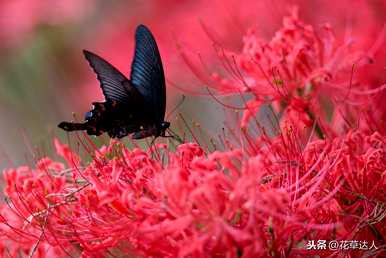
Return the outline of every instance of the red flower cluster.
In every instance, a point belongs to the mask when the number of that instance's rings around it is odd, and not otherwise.
[[[91,162],[85,162],[67,146],[55,139],[54,144],[57,153],[65,162],[58,162],[46,157],[37,162],[35,168],[23,167],[4,170],[6,203],[1,206],[0,219],[0,254],[4,256],[67,257],[302,257],[307,255],[365,257],[375,257],[385,251],[386,183],[386,142],[384,118],[385,110],[374,106],[375,100],[386,86],[370,87],[355,79],[355,68],[370,60],[366,53],[355,48],[349,40],[339,44],[328,24],[319,32],[302,22],[295,11],[284,19],[283,26],[270,42],[261,41],[251,29],[244,38],[244,51],[236,55],[220,50],[224,63],[233,77],[226,80],[217,75],[211,78],[220,83],[212,87],[221,92],[253,95],[253,100],[245,103],[246,108],[241,125],[246,128],[237,138],[238,146],[223,138],[225,151],[210,151],[195,143],[185,143],[172,150],[164,144],[157,144],[145,151],[138,148],[131,150],[120,142],[113,141],[107,146],[97,149],[88,138],[82,144],[93,158]],[[248,129],[249,121],[264,103],[271,103],[275,111],[282,115],[283,125],[276,136],[268,137],[263,130],[257,138]],[[336,241],[366,241],[374,244],[372,248],[307,249],[309,241]],[[307,141],[303,126],[314,127],[321,139],[311,138]],[[357,126],[355,122],[361,119],[368,123]]]
[[[224,94],[241,94],[252,93],[253,99],[247,102],[244,97],[244,113],[241,122],[241,127],[246,127],[250,119],[255,116],[263,104],[269,103],[275,112],[282,115],[281,123],[289,122],[299,128],[310,128],[315,125],[320,138],[327,134],[333,137],[351,127],[361,119],[360,126],[385,132],[385,122],[386,113],[384,108],[374,101],[384,97],[383,92],[386,88],[386,84],[377,86],[369,85],[356,79],[357,71],[366,64],[372,63],[374,54],[379,48],[386,31],[382,32],[370,50],[363,52],[363,46],[355,43],[354,38],[337,39],[331,26],[327,24],[318,29],[306,24],[299,18],[297,8],[293,8],[290,16],[284,18],[282,27],[269,42],[257,37],[255,28],[249,29],[243,40],[243,49],[241,53],[235,53],[218,48],[218,53],[225,69],[232,77],[226,78],[215,73],[205,80],[209,86]],[[205,77],[200,73],[199,78]]]
[[[181,144],[175,152],[170,152],[165,145],[159,144],[147,153],[139,149],[129,150],[121,143],[113,142],[107,147],[95,151],[95,157],[92,163],[82,166],[74,153],[66,146],[56,141],[57,153],[67,161],[67,170],[64,164],[43,157],[33,169],[26,167],[5,170],[4,175],[7,185],[4,191],[8,199],[1,212],[1,252],[13,257],[34,252],[37,257],[73,256],[96,257],[127,255],[149,257],[260,257],[306,255],[305,245],[308,239],[366,240],[375,242],[378,249],[353,252],[354,256],[381,252],[385,234],[384,218],[386,214],[385,201],[386,138],[376,133],[369,135],[358,132],[350,132],[345,138],[311,142],[302,148],[298,146],[296,135],[288,133],[274,140],[264,137],[254,144],[254,155],[237,148],[232,151],[207,153],[195,143]],[[333,254],[332,251],[324,250],[324,254]]]

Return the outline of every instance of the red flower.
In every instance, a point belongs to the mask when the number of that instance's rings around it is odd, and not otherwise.
[[[212,151],[196,143],[185,143],[171,149],[165,144],[156,144],[147,150],[138,148],[130,149],[117,140],[98,149],[87,136],[81,144],[93,159],[87,163],[67,145],[55,139],[54,144],[57,153],[64,162],[55,161],[47,157],[40,159],[33,168],[24,166],[4,170],[6,204],[0,206],[0,254],[4,256],[69,257],[104,257],[108,256],[161,257],[299,257],[314,255],[337,257],[348,255],[352,257],[375,256],[382,254],[385,243],[386,138],[383,124],[379,122],[384,115],[382,108],[372,109],[386,86],[368,86],[354,76],[352,64],[360,65],[369,56],[358,47],[335,36],[331,27],[327,25],[320,31],[302,22],[295,11],[284,19],[283,26],[269,42],[261,40],[252,28],[245,37],[243,51],[237,54],[230,70],[235,77],[226,80],[217,74],[211,78],[218,83],[210,86],[223,93],[240,94],[246,109],[240,122],[243,128],[240,133],[233,132],[230,138],[225,133],[220,137],[224,149]],[[259,136],[255,136],[250,120],[267,103],[271,104],[282,125],[273,136],[269,137],[258,121]],[[307,243],[318,240],[335,241],[366,241],[375,245],[376,249],[332,249],[307,250]],[[232,65],[232,52],[218,51],[226,66]],[[303,130],[303,126],[313,127],[321,139],[316,139]],[[356,121],[364,118],[369,123],[356,125]],[[245,98],[247,94],[253,94],[253,99]]]
[[[64,171],[61,164],[45,158],[38,162],[37,169],[22,168],[4,171],[7,187],[5,191],[9,201],[2,209],[2,239],[9,244],[11,253],[30,252],[37,243],[37,249],[43,257],[53,246],[57,255],[76,255],[78,244],[84,257],[104,256],[112,252],[124,254],[163,257],[184,257],[189,255],[197,257],[221,257],[241,254],[245,257],[261,257],[284,253],[289,255],[304,254],[304,243],[310,239],[344,239],[373,240],[380,246],[385,233],[382,224],[384,211],[381,204],[386,201],[382,191],[386,183],[384,176],[386,160],[386,138],[378,134],[368,135],[358,132],[350,132],[346,137],[325,141],[315,141],[300,149],[294,144],[297,140],[295,134],[289,134],[273,141],[267,139],[256,145],[258,153],[251,156],[240,149],[228,152],[208,153],[195,144],[182,144],[173,154],[162,145],[156,145],[151,154],[137,149],[131,151],[118,142],[114,142],[88,166],[79,170],[74,178]],[[157,153],[168,160],[167,165],[160,159],[150,158]],[[55,140],[58,153],[67,148]]]
[[[353,38],[338,39],[330,25],[326,24],[320,28],[316,28],[303,22],[299,17],[297,8],[293,8],[290,16],[283,18],[283,27],[277,31],[270,41],[263,40],[258,34],[256,28],[249,29],[243,40],[243,49],[240,54],[218,48],[218,54],[226,71],[230,74],[231,78],[224,78],[215,73],[209,78],[205,78],[204,74],[188,60],[187,61],[197,75],[220,93],[242,95],[250,92],[254,98],[247,103],[243,97],[245,111],[241,123],[241,127],[246,127],[249,121],[260,109],[264,104],[269,103],[277,113],[282,114],[282,126],[288,121],[299,128],[310,128],[316,125],[316,130],[319,137],[327,135],[333,136],[344,131],[347,124],[359,120],[365,122],[362,110],[380,110],[376,113],[370,114],[367,122],[371,120],[372,131],[383,130],[385,126],[375,120],[384,119],[384,112],[369,99],[380,98],[386,88],[386,85],[369,85],[365,82],[356,80],[357,70],[367,64],[373,62],[373,55],[379,48],[380,42],[384,42],[383,31],[379,38],[374,40],[374,46],[370,51],[366,51],[361,44],[356,44]],[[355,117],[348,117],[345,112]]]

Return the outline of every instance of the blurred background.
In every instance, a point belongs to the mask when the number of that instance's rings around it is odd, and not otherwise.
[[[357,38],[359,43],[369,49],[379,36],[386,21],[386,1],[380,0],[331,1],[327,0],[300,0],[296,1],[280,0],[261,1],[219,0],[208,1],[200,0],[56,0],[0,0],[0,168],[31,163],[31,158],[51,152],[51,144],[54,136],[68,141],[67,134],[56,127],[59,122],[73,119],[72,112],[76,113],[79,118],[83,118],[83,114],[90,109],[92,101],[104,99],[95,76],[82,56],[82,49],[87,49],[103,57],[128,76],[133,53],[135,27],[141,23],[147,25],[154,34],[159,46],[167,80],[168,107],[167,112],[173,109],[181,99],[183,94],[187,96],[186,100],[170,118],[173,127],[176,113],[182,113],[189,123],[193,121],[199,122],[207,134],[213,136],[218,134],[226,118],[224,108],[207,95],[203,83],[195,77],[180,54],[181,50],[188,52],[193,56],[200,56],[210,72],[222,72],[213,47],[213,41],[232,51],[241,52],[243,45],[243,36],[248,28],[254,27],[259,35],[264,39],[269,40],[281,25],[283,16],[287,14],[290,7],[297,4],[301,19],[315,26],[319,26],[328,21],[339,37],[349,34]],[[380,84],[384,78],[379,73],[384,73],[386,52],[383,46],[375,58],[371,72],[377,74],[371,83]],[[96,141],[108,142],[107,135]]]

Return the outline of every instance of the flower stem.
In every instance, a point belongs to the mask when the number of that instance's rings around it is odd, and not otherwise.
[[[315,131],[316,133],[320,139],[324,139],[325,137],[323,132],[322,129],[317,121],[316,122],[315,116],[310,110],[308,106],[305,110],[310,119],[312,120],[315,125]]]

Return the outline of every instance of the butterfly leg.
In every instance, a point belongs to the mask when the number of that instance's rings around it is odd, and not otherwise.
[[[136,132],[132,135],[132,139],[142,139],[151,136],[159,136],[159,134],[157,134],[157,128],[155,126],[151,126],[151,127],[146,128],[143,130]]]
[[[180,137],[169,128],[166,130],[168,131],[170,135],[165,135],[165,133],[162,135],[160,136],[167,138],[172,138],[181,144],[186,142],[183,142],[185,141],[180,138],[182,137]]]

